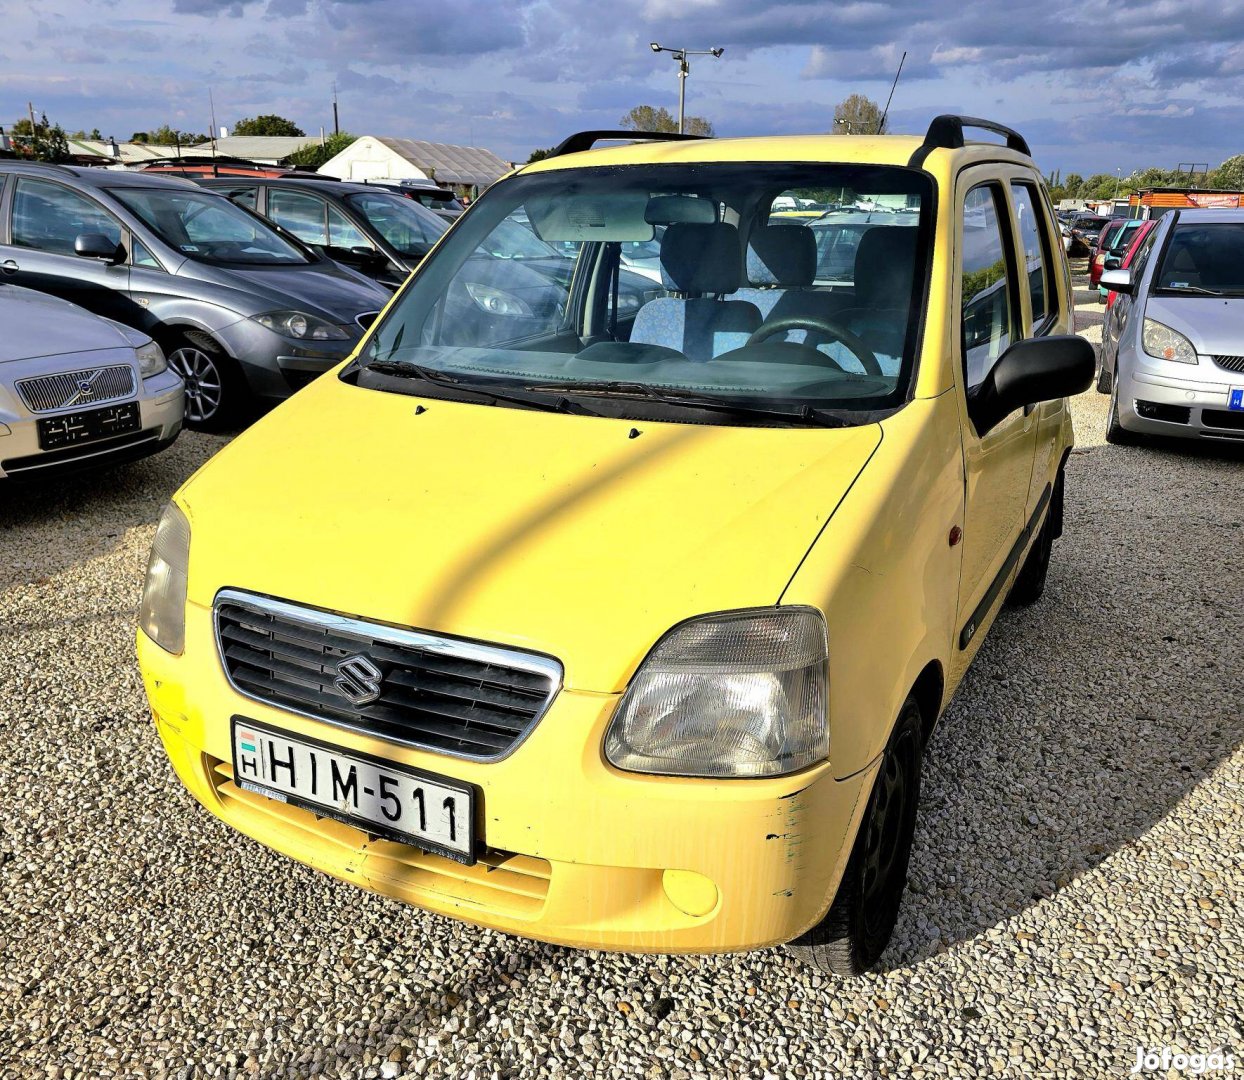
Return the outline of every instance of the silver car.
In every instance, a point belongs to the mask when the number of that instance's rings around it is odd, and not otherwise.
[[[391,295],[369,279],[318,254],[258,216],[186,180],[131,171],[0,161],[0,279],[62,297],[99,314],[145,331],[161,343],[171,365],[186,379],[186,421],[207,428],[229,427],[244,416],[255,399],[278,402],[342,360],[355,348],[366,326]]]
[[[1100,280],[1103,287],[1118,294],[1104,324],[1099,390],[1111,395],[1106,439],[1113,443],[1124,443],[1141,434],[1244,441],[1244,210],[1200,210],[1170,211],[1140,245],[1129,268],[1106,271]]]
[[[55,474],[135,460],[170,446],[182,428],[184,398],[182,379],[169,368],[161,349],[148,334],[94,315],[66,301],[20,287],[0,284],[0,478],[44,479]]]

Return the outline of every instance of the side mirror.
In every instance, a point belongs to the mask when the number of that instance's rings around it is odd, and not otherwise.
[[[1100,285],[1110,291],[1130,295],[1134,293],[1134,285],[1131,268],[1119,269],[1110,268],[1103,272],[1099,280]]]
[[[115,243],[106,236],[98,233],[86,233],[76,236],[74,246],[75,254],[82,257],[100,259],[111,265],[116,265],[124,261],[126,257],[125,249],[119,244]]]
[[[1120,256],[1116,255],[1108,255],[1103,264],[1106,271],[1119,269],[1122,260]]]
[[[970,416],[979,435],[983,436],[1014,411],[1025,406],[1075,395],[1087,390],[1093,379],[1096,366],[1096,356],[1092,345],[1078,334],[1032,338],[1016,342],[1008,348],[970,398],[968,407]]]

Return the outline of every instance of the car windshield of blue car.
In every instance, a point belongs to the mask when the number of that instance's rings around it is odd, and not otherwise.
[[[220,265],[305,265],[314,260],[259,218],[237,206],[224,196],[203,191],[143,187],[112,190],[112,194],[135,214],[175,251],[190,259]]]
[[[345,200],[371,224],[394,249],[404,255],[423,255],[449,227],[445,220],[414,201],[396,193],[368,192],[348,195]]]
[[[932,223],[930,182],[924,174],[904,167],[755,162],[584,168],[519,174],[493,185],[455,226],[369,337],[359,364],[385,378],[363,379],[368,386],[398,392],[402,375],[436,384],[438,392],[494,389],[500,405],[521,401],[522,392],[557,393],[591,411],[593,399],[704,400],[711,407],[877,411],[896,408],[906,400],[923,316]]]
[[[1165,295],[1199,295],[1244,296],[1244,223],[1181,223],[1173,229],[1153,281],[1156,292]]]

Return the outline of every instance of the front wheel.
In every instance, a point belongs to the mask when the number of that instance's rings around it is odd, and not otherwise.
[[[905,888],[916,820],[922,757],[923,729],[921,713],[914,697],[907,697],[885,749],[862,822],[834,901],[822,921],[785,947],[802,962],[822,972],[845,977],[860,975],[877,964],[893,933]]]
[[[1137,437],[1122,426],[1119,415],[1118,398],[1118,385],[1119,381],[1117,371],[1112,381],[1105,437],[1107,443],[1120,446],[1133,445],[1137,442]]]
[[[246,395],[245,380],[233,362],[213,340],[196,331],[178,335],[171,343],[167,356],[169,366],[181,376],[185,384],[185,420],[189,427],[210,431],[219,431],[234,425],[242,416]]]

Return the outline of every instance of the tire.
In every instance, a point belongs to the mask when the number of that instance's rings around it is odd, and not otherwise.
[[[922,717],[914,696],[907,697],[886,747],[838,892],[822,921],[786,946],[787,950],[803,963],[819,971],[842,977],[859,976],[877,964],[891,937],[905,890],[918,804],[923,740]]]
[[[1137,436],[1123,428],[1119,419],[1118,404],[1118,381],[1116,377],[1112,382],[1105,437],[1107,443],[1120,446],[1135,445],[1138,440]]]
[[[1107,366],[1104,354],[1104,344],[1103,346],[1103,354],[1100,361],[1100,368],[1096,385],[1097,392],[1104,394],[1110,394],[1113,381],[1111,371]]]
[[[207,335],[197,331],[186,331],[170,339],[166,353],[169,365],[186,382],[186,405],[185,420],[187,427],[207,431],[221,431],[236,426],[243,417],[250,402],[244,377],[234,361]]]
[[[1044,590],[1056,532],[1056,521],[1062,521],[1063,479],[1060,471],[1053,490],[1050,505],[1040,530],[1007,596],[1006,603],[1011,606],[1027,606],[1040,600]]]

